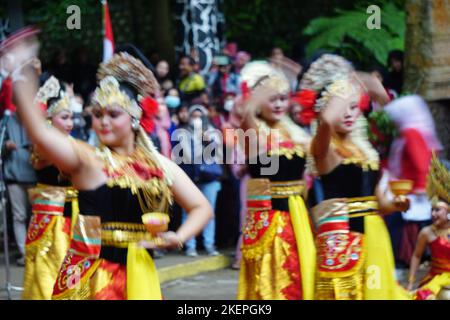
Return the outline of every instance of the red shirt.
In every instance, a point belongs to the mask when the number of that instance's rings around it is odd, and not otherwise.
[[[3,114],[5,110],[9,110],[12,112],[14,112],[16,108],[13,103],[12,100],[13,98],[12,81],[10,77],[9,77],[5,79],[4,80],[1,86],[0,95],[0,117],[4,115]]]
[[[401,160],[402,170],[402,178],[409,179],[414,181],[413,190],[420,192],[425,191],[427,176],[429,171],[429,167],[432,155],[431,151],[427,145],[422,135],[418,130],[411,128],[404,130],[401,134],[405,140],[405,144]]]

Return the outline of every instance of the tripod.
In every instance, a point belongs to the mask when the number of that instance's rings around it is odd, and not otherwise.
[[[3,234],[4,250],[5,270],[6,278],[5,287],[1,290],[7,292],[8,301],[12,299],[11,295],[11,291],[23,291],[23,288],[19,287],[13,286],[11,282],[10,264],[9,255],[8,232],[7,221],[6,198],[6,185],[5,185],[2,172],[0,172],[0,199],[1,207],[3,222]],[[5,136],[7,123],[11,113],[6,110],[1,124],[0,139],[0,163],[2,166],[3,147]]]

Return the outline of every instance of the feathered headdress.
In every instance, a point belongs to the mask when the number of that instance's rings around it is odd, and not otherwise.
[[[99,81],[99,86],[94,93],[93,102],[103,107],[116,103],[134,118],[139,119],[148,119],[152,116],[146,113],[154,111],[153,108],[148,108],[148,100],[158,92],[159,88],[159,84],[151,71],[139,60],[124,51],[116,54],[107,62],[100,65],[97,75]],[[131,98],[124,92],[120,88],[120,82],[126,83],[133,87],[138,93],[137,101]]]
[[[427,195],[432,201],[436,201],[438,199],[450,203],[450,173],[444,165],[444,164],[440,162],[435,153],[434,152],[431,160],[430,169],[427,180]]]
[[[97,73],[97,77],[100,82],[95,92],[92,100],[94,104],[104,108],[113,104],[116,104],[134,118],[141,121],[136,138],[137,145],[141,146],[148,156],[154,160],[159,168],[163,168],[165,181],[170,185],[172,180],[170,171],[166,165],[162,155],[158,152],[152,142],[149,138],[145,129],[153,129],[153,117],[156,113],[158,109],[158,104],[153,98],[157,93],[159,89],[159,84],[151,71],[138,59],[125,52],[116,53],[115,55],[105,63],[101,64]],[[120,83],[126,83],[135,89],[138,94],[137,99],[132,98],[120,88]]]

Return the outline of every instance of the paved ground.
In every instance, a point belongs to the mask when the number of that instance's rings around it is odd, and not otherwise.
[[[222,300],[234,300],[236,296],[236,292],[238,281],[238,271],[227,268],[203,273],[185,278],[169,281],[162,284],[162,289],[165,299],[170,300],[213,300],[217,299]],[[207,259],[206,255],[201,255],[197,258],[189,258],[184,256],[179,253],[174,253],[159,259],[154,260],[159,269],[177,265],[184,265],[188,268],[190,264],[194,264],[199,261]],[[11,265],[11,283],[15,286],[21,286],[24,268]],[[5,289],[5,270],[3,262],[3,256],[0,254],[0,288]],[[408,272],[407,270],[397,270],[397,277],[402,285],[405,285]],[[12,290],[12,299],[16,300],[20,299],[20,292]],[[3,289],[0,293],[0,300],[7,299],[7,293]],[[426,273],[426,268],[422,268],[416,278],[419,279]],[[228,255],[230,251],[223,252]]]
[[[238,281],[238,271],[227,268],[221,270],[204,273],[196,276],[172,281],[162,285],[163,294],[165,299],[170,300],[235,300]]]

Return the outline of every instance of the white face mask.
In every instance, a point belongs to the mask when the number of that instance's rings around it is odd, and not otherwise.
[[[231,99],[229,99],[225,101],[224,105],[224,109],[229,112],[233,109],[234,105],[234,101]]]

